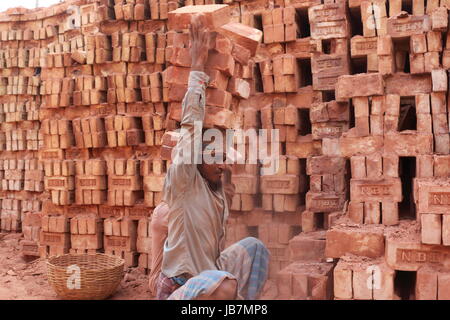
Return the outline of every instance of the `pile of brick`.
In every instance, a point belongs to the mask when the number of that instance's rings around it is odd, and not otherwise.
[[[450,299],[450,139],[449,132],[450,110],[447,103],[450,38],[448,31],[448,0],[283,0],[219,1],[202,2],[208,25],[218,31],[212,44],[206,70],[211,79],[207,89],[206,128],[279,129],[280,166],[273,175],[261,175],[262,164],[246,163],[233,165],[232,181],[237,186],[227,227],[227,245],[251,235],[263,240],[271,252],[269,276],[276,282],[280,299]],[[53,254],[105,252],[124,258],[127,265],[149,271],[151,233],[149,225],[153,208],[161,201],[163,179],[170,164],[161,145],[164,133],[179,127],[182,99],[186,90],[190,64],[187,24],[199,1],[133,0],[72,0],[41,10],[11,9],[0,15],[0,125],[1,231],[23,231],[23,254],[46,257]],[[237,147],[250,148],[248,139],[236,140]]]

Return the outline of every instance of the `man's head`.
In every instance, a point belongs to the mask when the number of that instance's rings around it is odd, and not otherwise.
[[[203,151],[203,159],[202,163],[197,165],[199,171],[203,178],[207,180],[211,188],[215,190],[219,189],[222,185],[222,177],[223,173],[226,168],[225,162],[226,158],[225,153],[221,152],[216,154],[212,153],[213,154]],[[210,161],[205,161],[205,155],[209,156],[210,159],[214,159],[213,163],[207,163]]]

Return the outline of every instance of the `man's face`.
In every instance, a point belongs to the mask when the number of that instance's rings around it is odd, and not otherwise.
[[[221,180],[222,176],[225,166],[224,164],[207,164],[203,163],[198,165],[198,168],[202,176],[209,182],[210,186],[216,189],[221,186]]]

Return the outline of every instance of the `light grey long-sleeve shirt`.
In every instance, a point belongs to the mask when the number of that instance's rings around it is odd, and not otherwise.
[[[224,248],[225,236],[225,223],[228,217],[228,207],[224,191],[222,187],[215,191],[210,188],[207,181],[202,177],[195,162],[195,154],[187,155],[182,152],[190,148],[195,138],[194,146],[198,149],[197,155],[201,154],[201,133],[194,136],[194,122],[202,127],[205,113],[205,90],[209,78],[204,72],[192,71],[189,77],[188,89],[182,103],[182,109],[181,136],[172,155],[173,162],[170,167],[166,176],[164,186],[164,201],[169,204],[168,231],[168,237],[165,243],[163,256],[162,271],[168,278],[188,273],[194,276],[205,270],[217,270],[217,260]]]

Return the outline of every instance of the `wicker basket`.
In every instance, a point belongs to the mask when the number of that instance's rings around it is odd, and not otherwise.
[[[124,273],[124,260],[118,257],[104,254],[66,254],[61,256],[51,257],[47,262],[47,274],[49,282],[56,292],[58,296],[64,299],[93,300],[105,299],[114,293],[123,277]]]

